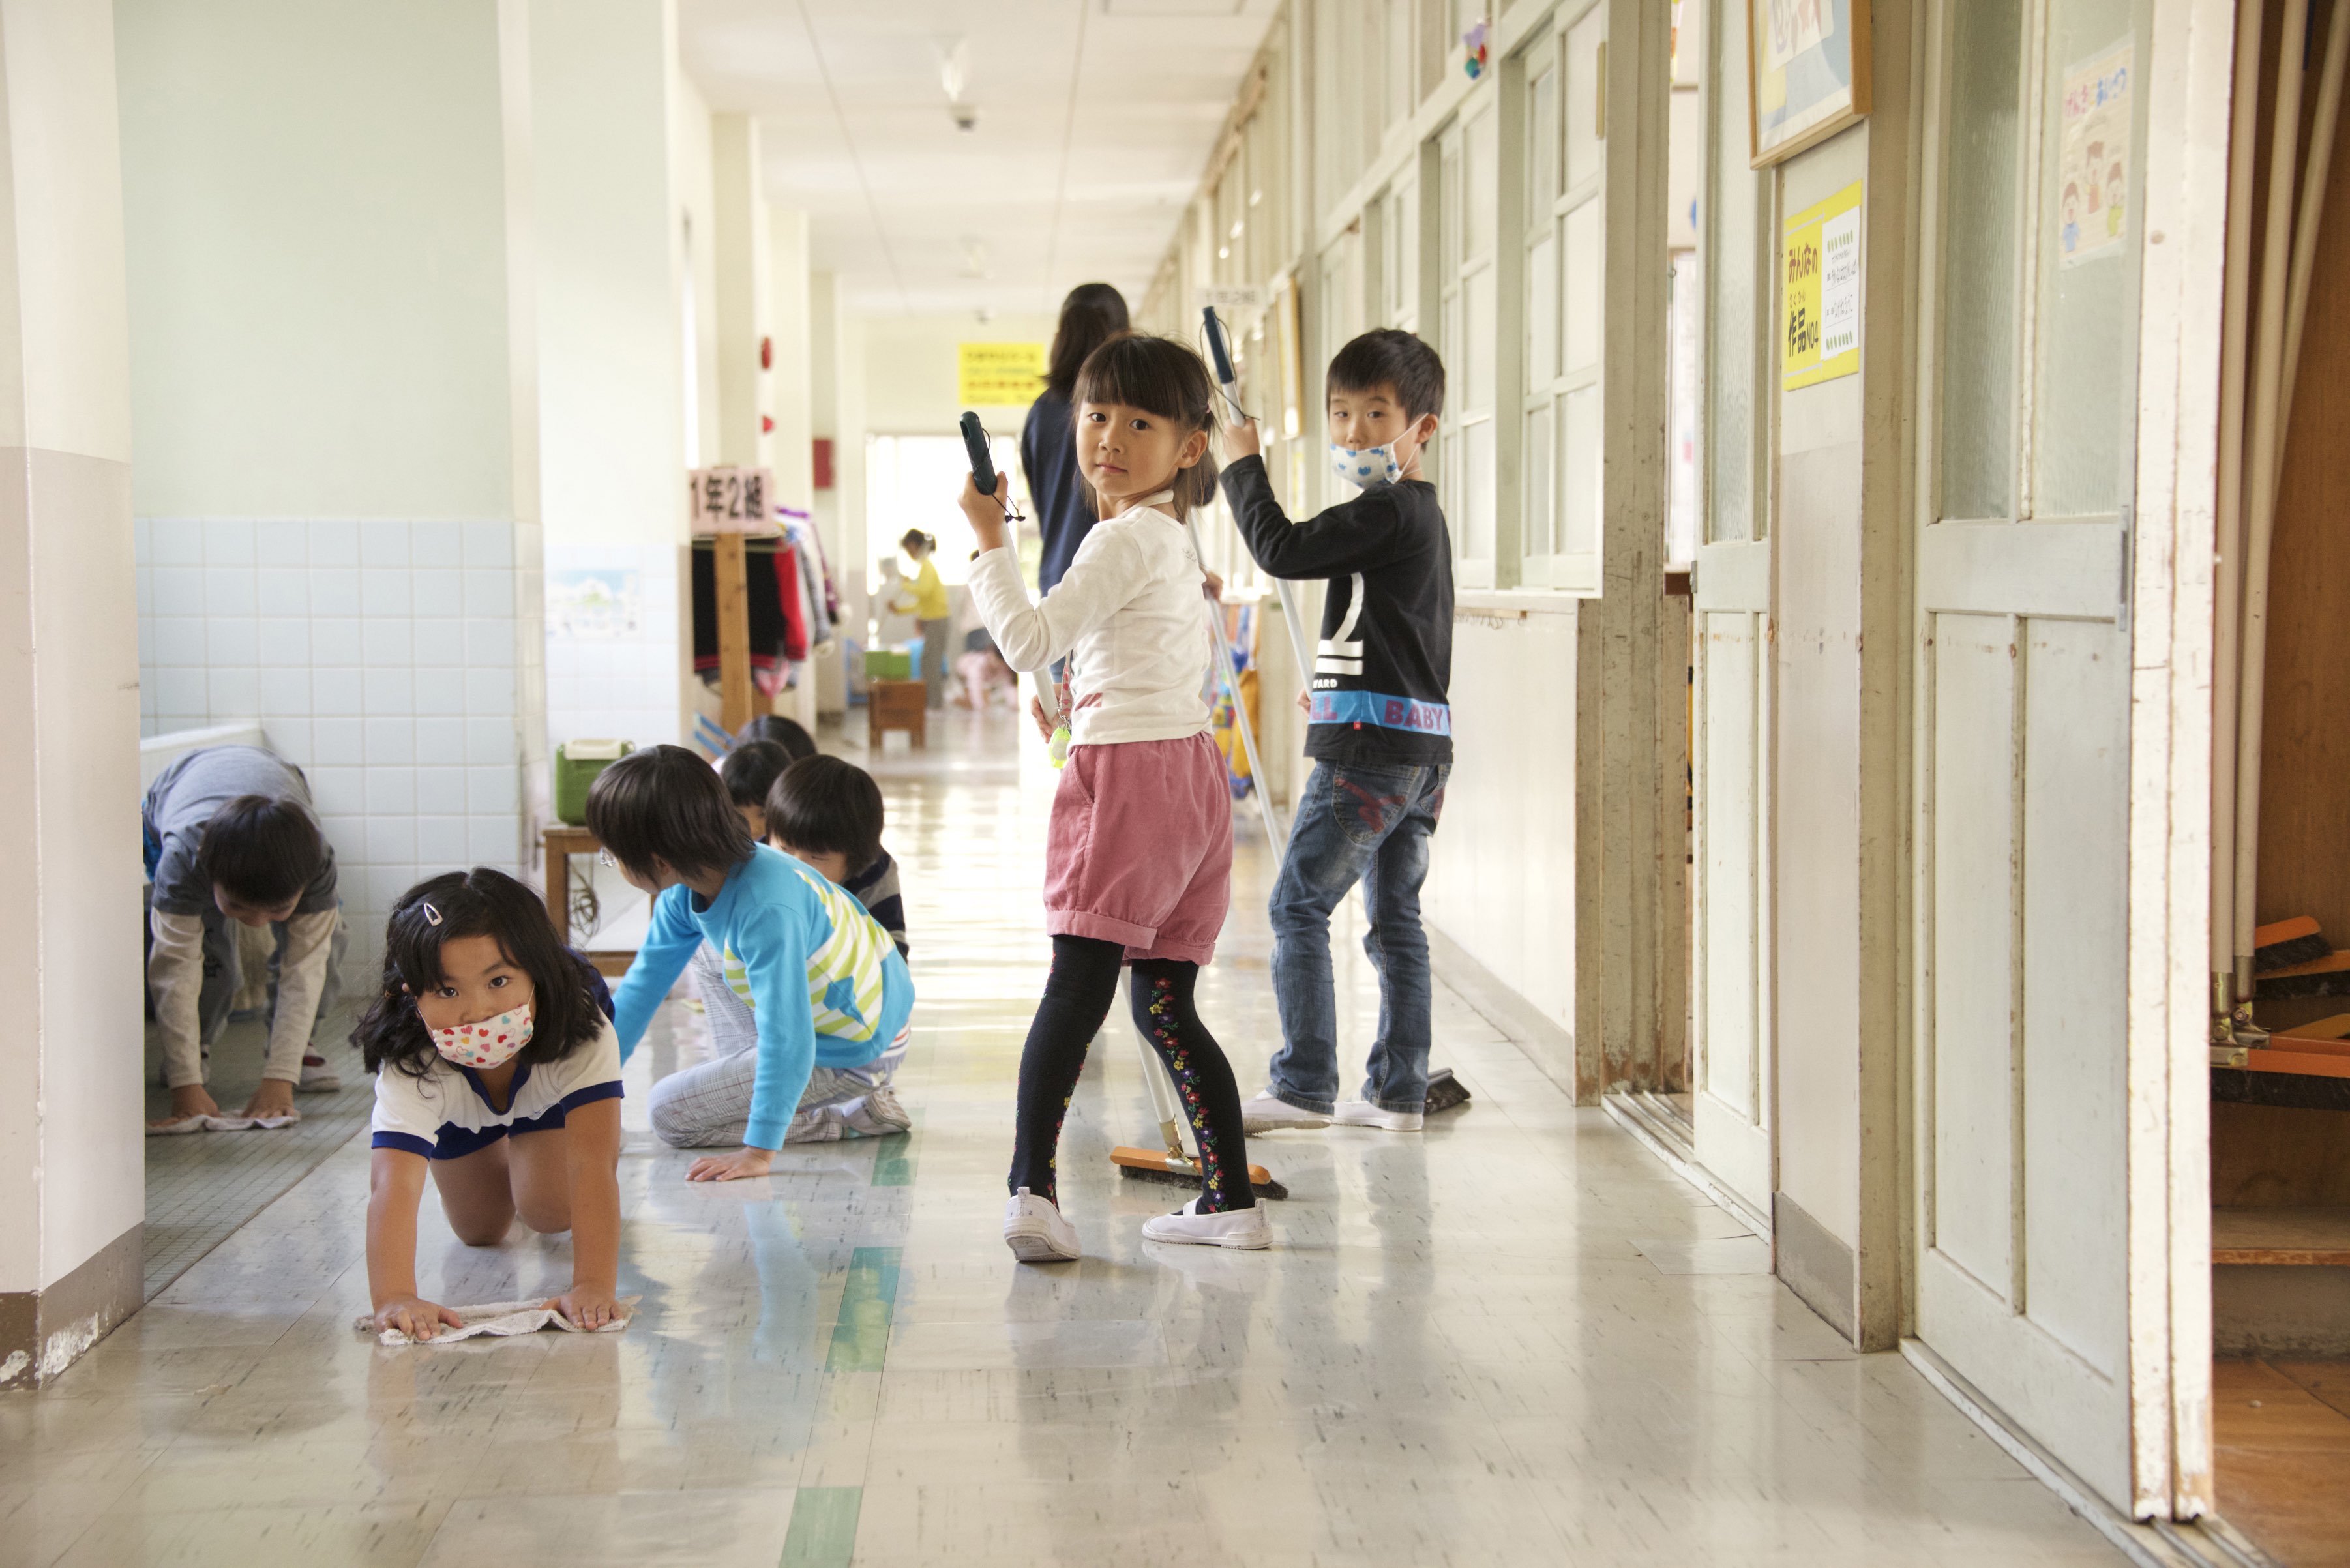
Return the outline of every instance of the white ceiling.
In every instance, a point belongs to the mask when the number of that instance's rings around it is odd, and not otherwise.
[[[835,272],[845,308],[862,314],[1052,311],[1075,283],[1103,278],[1139,300],[1165,252],[1278,0],[681,0],[682,61],[713,111],[757,115],[769,200],[810,213],[812,266]],[[958,38],[973,131],[955,127],[942,73]]]

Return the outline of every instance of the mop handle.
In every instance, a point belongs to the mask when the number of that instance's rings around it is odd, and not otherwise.
[[[1240,414],[1236,373],[1231,359],[1222,326],[1211,306],[1202,307],[1203,325],[1218,383],[1231,412]],[[1315,663],[1308,653],[1291,585],[1286,579],[1275,578],[1274,583],[1301,679],[1310,680]]]
[[[1253,784],[1251,793],[1255,801],[1270,843],[1278,850],[1285,851],[1286,840],[1271,809],[1253,727],[1244,704],[1216,601],[1202,595],[1202,602],[1207,617],[1217,669],[1232,699],[1235,722]],[[1201,552],[1195,527],[1187,517],[1185,524],[1197,557]]]
[[[1138,1028],[1134,1036],[1142,1059],[1143,1075],[1149,1088],[1154,1112],[1170,1155],[1186,1157],[1180,1131],[1183,1115],[1165,1066],[1146,1035]],[[1120,975],[1127,992],[1128,1014],[1131,1018],[1132,976],[1128,970]]]

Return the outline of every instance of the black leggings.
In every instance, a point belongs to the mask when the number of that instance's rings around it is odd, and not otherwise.
[[[1053,967],[1025,1044],[1020,1069],[1014,1154],[1008,1186],[1056,1200],[1056,1150],[1060,1129],[1091,1043],[1110,1010],[1124,954],[1119,943],[1071,936],[1055,936]],[[1252,1207],[1255,1201],[1247,1172],[1241,1105],[1233,1075],[1219,1045],[1199,1018],[1192,1002],[1199,965],[1172,960],[1147,960],[1132,965],[1133,1020],[1166,1063],[1200,1151],[1203,1188],[1194,1211],[1203,1213]]]

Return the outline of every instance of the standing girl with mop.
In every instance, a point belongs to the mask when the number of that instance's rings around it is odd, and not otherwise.
[[[1211,651],[1201,603],[1205,579],[1184,519],[1214,496],[1210,377],[1192,351],[1169,339],[1128,336],[1106,342],[1085,359],[1074,389],[1076,462],[1103,521],[1089,532],[1054,593],[1032,606],[1004,538],[1003,482],[991,497],[967,479],[961,503],[982,547],[969,579],[974,601],[1009,665],[1030,672],[1069,655],[1071,751],[1053,804],[1045,897],[1054,962],[1023,1054],[1005,1241],[1023,1262],[1072,1261],[1081,1255],[1076,1231],[1057,1205],[1055,1153],[1061,1125],[1092,1039],[1110,1010],[1121,963],[1132,963],[1135,1023],[1166,1063],[1199,1144],[1202,1191],[1179,1212],[1146,1221],[1145,1240],[1260,1249],[1272,1238],[1249,1181],[1239,1096],[1230,1065],[1194,1009],[1194,987],[1228,910],[1232,849],[1231,799],[1202,693]]]

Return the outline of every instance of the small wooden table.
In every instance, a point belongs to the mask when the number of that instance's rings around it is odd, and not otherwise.
[[[567,945],[575,945],[569,919],[568,866],[573,855],[594,855],[601,851],[600,842],[588,828],[551,823],[543,831],[546,904],[558,932]],[[586,949],[584,953],[602,974],[617,977],[625,973],[636,956],[634,950]]]
[[[895,680],[877,679],[868,680],[868,748],[879,753],[884,732],[891,728],[908,731],[912,746],[920,748],[926,746],[927,694],[925,682],[920,680]]]

